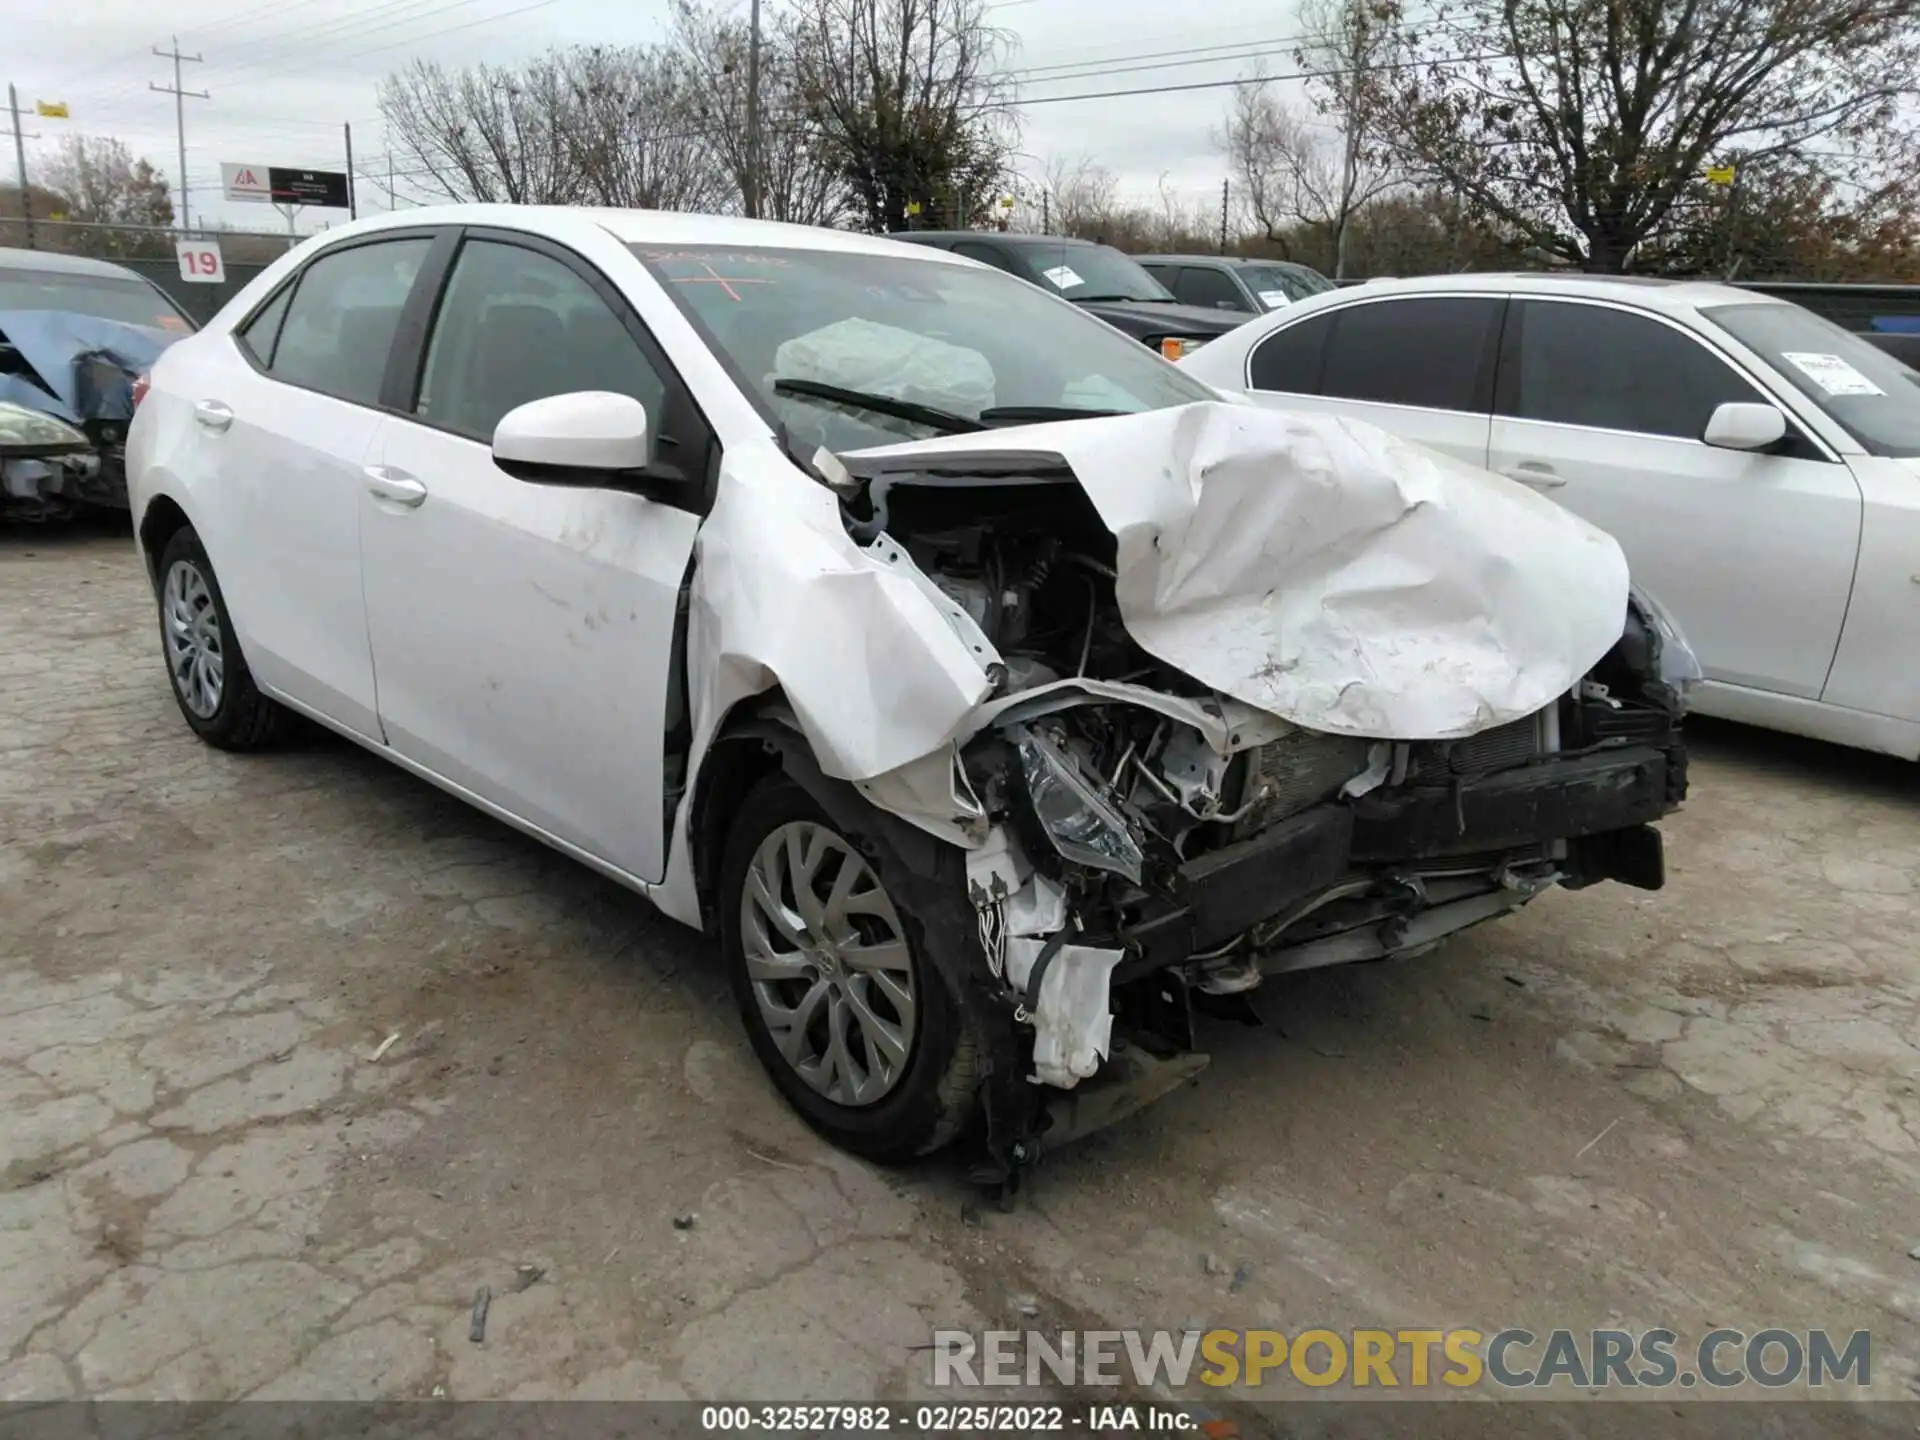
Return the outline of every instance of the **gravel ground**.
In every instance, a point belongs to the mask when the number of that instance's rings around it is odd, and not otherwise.
[[[1210,1024],[1211,1070],[1142,1116],[1047,1160],[1013,1212],[978,1207],[955,1160],[884,1172],[827,1149],[779,1103],[748,1052],[709,946],[619,889],[346,743],[316,734],[270,755],[231,757],[195,742],[172,705],[137,559],[117,530],[0,533],[0,1333],[0,1397],[914,1397],[929,1393],[924,1338],[933,1327],[1650,1326],[1872,1330],[1874,1394],[1912,1395],[1920,1301],[1920,946],[1920,769],[1733,727],[1696,726],[1693,799],[1668,824],[1669,888],[1557,893],[1420,961],[1319,972],[1264,987],[1262,1028]],[[483,1283],[494,1293],[484,1345],[469,1342],[469,1305]]]

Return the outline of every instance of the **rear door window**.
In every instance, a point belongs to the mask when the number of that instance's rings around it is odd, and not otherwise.
[[[1251,354],[1249,365],[1249,384],[1256,390],[1309,395],[1319,394],[1326,345],[1333,330],[1336,313],[1323,313],[1279,329],[1258,344]]]
[[[1318,393],[1328,397],[1470,413],[1488,413],[1491,407],[1493,370],[1505,300],[1496,296],[1423,296],[1346,306],[1334,312]]]
[[[376,405],[403,306],[431,242],[423,237],[360,244],[321,255],[302,271],[274,346],[269,371],[277,379],[362,405]]]
[[[1654,318],[1604,306],[1559,301],[1531,300],[1520,302],[1501,362],[1499,412],[1512,418],[1698,440],[1715,408],[1727,402],[1766,402],[1767,397],[1698,340]]]

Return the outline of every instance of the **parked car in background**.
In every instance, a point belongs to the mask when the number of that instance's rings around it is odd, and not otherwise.
[[[1386,280],[1310,300],[1235,331],[1183,366],[1214,385],[1244,389],[1264,404],[1353,415],[1538,489],[1618,538],[1639,580],[1676,613],[1706,670],[1696,710],[1920,759],[1920,375],[1880,348],[1795,304],[1712,283],[1517,274]]]
[[[364,219],[303,243],[156,365],[130,444],[136,534],[157,595],[157,635],[184,722],[211,745],[250,750],[303,713],[654,900],[668,915],[716,935],[750,1042],[781,1094],[822,1133],[865,1154],[896,1159],[942,1145],[982,1106],[996,1174],[1159,1095],[1197,1071],[1189,996],[1242,994],[1273,973],[1417,952],[1560,885],[1663,883],[1659,820],[1686,792],[1680,717],[1696,667],[1671,622],[1632,589],[1617,544],[1568,512],[1377,430],[1237,404],[1068,303],[987,267],[878,237],[694,214],[461,205]]]
[[[0,454],[0,519],[41,520],[62,517],[80,506],[127,507],[123,442],[134,410],[133,387],[164,348],[194,328],[179,308],[148,280],[119,265],[53,252],[0,247],[0,403],[44,417],[32,430],[35,440],[33,454],[16,449]],[[22,435],[28,430],[16,414],[11,430]]]
[[[1132,258],[1110,246],[1065,237],[990,232],[905,232],[891,238],[941,249],[1000,269],[1057,294],[1176,360],[1193,352],[1246,318],[1207,307],[1184,305]]]
[[[1143,255],[1134,257],[1182,303],[1248,315],[1262,314],[1337,288],[1333,282],[1309,267],[1294,263],[1228,256],[1182,255]]]

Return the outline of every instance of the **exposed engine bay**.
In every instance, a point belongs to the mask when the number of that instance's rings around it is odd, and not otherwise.
[[[1455,931],[1511,911],[1554,884],[1576,887],[1607,879],[1658,889],[1664,877],[1659,834],[1648,826],[1685,795],[1685,760],[1677,729],[1697,667],[1670,620],[1637,594],[1621,619],[1620,639],[1595,669],[1537,711],[1457,739],[1411,740],[1317,732],[1227,697],[1145,651],[1123,623],[1116,592],[1116,539],[1072,478],[969,476],[961,483],[878,482],[847,506],[849,533],[879,558],[912,567],[943,596],[948,621],[985,661],[994,689],[982,726],[956,746],[956,794],[978,809],[967,870],[987,968],[1019,1033],[1022,1075],[1052,1088],[1050,1143],[1104,1124],[1164,1092],[1206,1063],[1194,1050],[1194,1010],[1248,1016],[1248,996],[1272,973],[1421,952]]]

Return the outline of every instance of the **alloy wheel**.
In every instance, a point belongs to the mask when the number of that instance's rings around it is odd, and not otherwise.
[[[823,824],[801,820],[781,825],[763,838],[748,867],[741,898],[741,943],[754,998],[779,1053],[806,1084],[835,1104],[854,1107],[873,1105],[892,1091],[908,1068],[916,1036],[916,996],[912,959],[898,914],[874,870],[844,839]]]
[[[169,569],[162,592],[162,627],[172,681],[183,703],[194,716],[209,720],[219,708],[224,684],[224,653],[218,615],[207,579],[198,566],[188,560],[176,560]]]

